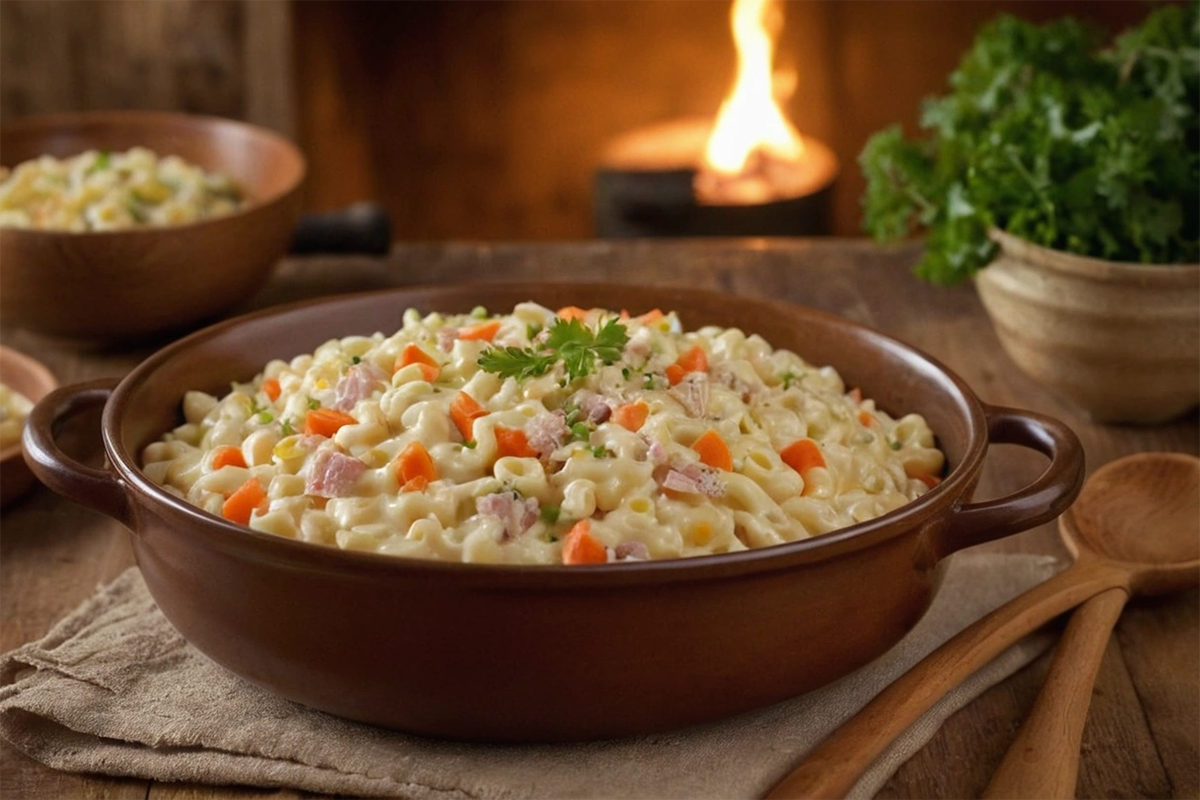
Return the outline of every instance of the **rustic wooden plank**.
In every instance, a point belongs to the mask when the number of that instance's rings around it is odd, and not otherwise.
[[[244,120],[273,129],[289,138],[294,136],[296,127],[294,47],[292,5],[288,0],[258,0],[241,5],[244,14],[243,57],[245,65],[245,87]]]

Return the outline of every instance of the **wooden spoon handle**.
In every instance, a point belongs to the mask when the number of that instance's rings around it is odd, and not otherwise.
[[[1124,588],[1114,588],[1096,595],[1074,612],[1059,645],[1042,689],[1031,712],[983,794],[983,798],[1036,798],[1069,800],[1075,797],[1081,742],[1095,679],[1112,630],[1130,596]]]
[[[805,760],[772,789],[767,798],[823,798],[844,797],[874,760],[918,718],[954,687],[1026,634],[1091,597],[1124,582],[1124,574],[1097,562],[1079,562],[1002,606],[959,633],[895,681],[812,751]]]

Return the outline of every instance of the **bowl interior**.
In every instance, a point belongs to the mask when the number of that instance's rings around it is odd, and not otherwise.
[[[552,308],[573,305],[626,309],[635,315],[656,308],[679,311],[685,330],[714,325],[737,327],[748,333],[758,333],[775,347],[793,350],[811,363],[835,367],[849,388],[857,386],[883,409],[896,416],[912,412],[923,414],[933,429],[952,469],[983,448],[986,435],[980,405],[965,384],[930,358],[894,340],[855,323],[817,311],[789,305],[684,288],[570,284],[469,284],[454,286],[432,286],[363,294],[306,303],[226,321],[191,336],[153,355],[122,383],[106,411],[106,428],[120,437],[111,443],[124,463],[136,469],[142,448],[179,423],[181,398],[188,389],[199,389],[223,396],[232,380],[247,380],[259,372],[271,358],[285,359],[310,352],[328,340],[354,334],[390,333],[400,328],[403,311],[412,306],[424,312],[466,313],[479,304],[493,311],[508,311],[519,302],[533,300]]]
[[[265,129],[232,120],[176,113],[114,111],[38,116],[4,123],[0,128],[0,162],[11,168],[24,161],[46,155],[62,158],[76,155],[89,149],[123,151],[135,146],[145,146],[161,156],[175,155],[209,170],[227,174],[237,182],[256,204],[266,203],[283,196],[298,186],[304,177],[305,163],[300,151],[285,138]]]

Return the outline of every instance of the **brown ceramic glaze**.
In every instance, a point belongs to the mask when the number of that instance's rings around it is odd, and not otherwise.
[[[1065,425],[1037,414],[983,405],[960,380],[925,355],[859,325],[809,309],[679,288],[553,284],[424,287],[323,300],[217,324],[158,352],[119,383],[99,382],[61,390],[37,406],[26,445],[40,477],[58,491],[127,524],[140,568],[159,607],[187,639],[221,665],[287,698],[354,719],[432,736],[491,741],[561,741],[643,733],[712,720],[779,701],[828,683],[880,655],[907,632],[927,609],[938,582],[938,560],[953,551],[1049,521],[1070,504],[1083,480],[1080,442]],[[887,410],[923,413],[952,465],[943,483],[917,501],[876,520],[804,541],[738,553],[664,561],[579,567],[478,565],[414,560],[330,549],[249,531],[189,506],[147,480],[137,467],[140,450],[180,421],[180,401],[187,388],[222,393],[233,379],[248,380],[269,360],[309,352],[331,337],[397,330],[405,307],[463,313],[479,304],[502,310],[529,298],[553,307],[571,304],[629,309],[678,309],[688,326],[735,325],[821,364],[830,364]],[[990,443],[1002,442],[1033,448],[1051,459],[1044,473],[1022,491],[989,502],[970,503]],[[103,403],[102,437],[111,466],[98,471],[69,460],[53,442],[54,421]]]
[[[286,248],[299,215],[299,192],[305,173],[305,161],[298,149],[284,138],[262,128],[230,120],[181,114],[139,111],[82,113],[39,116],[5,122],[0,128],[0,159],[9,167],[44,154],[62,158],[93,149],[117,151],[144,145],[162,156],[172,154],[210,170],[227,174],[241,185],[251,201],[247,208],[233,215],[184,225],[99,232],[67,232],[0,228],[0,314],[5,320],[45,334],[73,338],[118,339],[183,327],[222,312],[255,292]]]
[[[41,363],[8,347],[0,346],[0,381],[33,402],[38,401],[58,386],[53,374]],[[0,506],[7,506],[28,490],[35,480],[23,458],[21,444],[18,442],[0,450]]]

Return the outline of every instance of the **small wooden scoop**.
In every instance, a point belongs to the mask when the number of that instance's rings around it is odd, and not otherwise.
[[[817,798],[844,797],[874,760],[905,730],[950,690],[1027,633],[1093,597],[1105,615],[1097,627],[1105,638],[1130,593],[1155,594],[1200,584],[1200,460],[1183,454],[1145,453],[1122,458],[1103,467],[1089,479],[1075,505],[1062,518],[1059,531],[1077,560],[1067,569],[996,610],[955,636],[894,682],[828,738],[766,796],[770,798]],[[1052,783],[1037,782],[1031,789],[1013,782],[1011,776],[1025,768],[1029,746],[1045,749],[1046,738],[1055,739],[1060,733],[1040,727],[1018,742],[1012,766],[991,787],[996,791],[1041,797],[1042,787],[1070,780],[1073,789],[1077,767],[1078,739],[1067,738],[1052,752],[1043,752],[1037,763],[1051,764],[1071,752],[1076,764]],[[1069,703],[1080,727],[1088,705],[1077,698]],[[1082,676],[1090,688],[1096,670]],[[1067,660],[1076,646],[1067,641]]]

